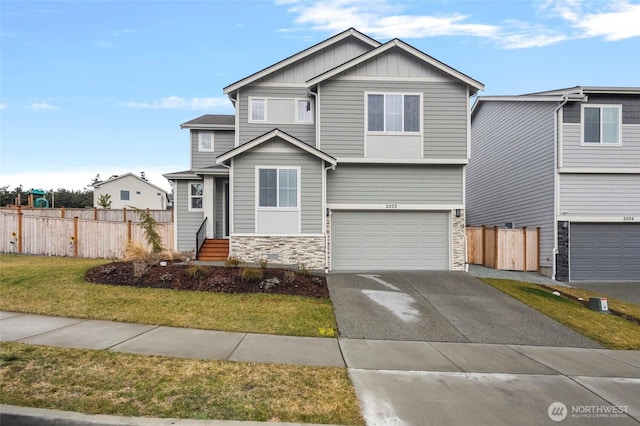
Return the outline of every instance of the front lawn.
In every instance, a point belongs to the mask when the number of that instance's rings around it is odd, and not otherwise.
[[[640,349],[640,325],[618,316],[605,314],[590,310],[582,304],[572,298],[553,295],[553,288],[547,288],[538,285],[511,280],[502,279],[480,278],[485,282],[585,336],[598,342],[610,349]],[[638,306],[621,302],[614,299],[609,299],[609,308],[633,314],[638,312]],[[588,299],[588,292],[563,287],[558,289],[563,292]]]
[[[10,255],[0,255],[0,310],[80,318],[107,320],[226,331],[317,337],[332,335],[337,328],[331,302],[327,299],[271,294],[229,294],[90,284],[84,280],[85,272],[91,268],[109,262],[105,260],[78,259],[70,258]]]
[[[14,405],[70,411],[92,414],[106,414],[122,416],[197,419],[212,419],[364,425],[355,393],[345,369],[301,366],[292,366],[180,359],[156,356],[143,356],[101,351],[57,348],[16,343],[0,343],[0,403]]]

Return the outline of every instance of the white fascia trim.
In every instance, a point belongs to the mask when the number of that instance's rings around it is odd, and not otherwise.
[[[348,157],[337,158],[337,163],[360,163],[365,164],[369,163],[374,164],[431,164],[436,165],[440,164],[447,165],[465,165],[469,163],[469,160],[465,158],[463,159],[439,159],[435,158],[425,159],[398,159],[376,158],[362,158],[358,157],[354,158]]]
[[[306,81],[309,86],[313,86],[319,83],[342,73],[347,70],[387,51],[395,47],[402,49],[407,53],[420,59],[432,66],[461,81],[477,90],[484,90],[484,85],[481,83],[438,61],[398,39],[394,39],[366,53],[343,64],[325,73]]]
[[[367,37],[353,29],[349,29],[318,44],[295,54],[294,55],[266,68],[223,89],[224,94],[228,94],[236,90],[245,85],[249,84],[300,60],[314,54],[331,45],[351,36],[355,37],[375,48],[381,45],[380,43]]]
[[[601,222],[610,223],[616,223],[620,222],[625,223],[640,223],[640,213],[635,216],[631,215],[623,216],[592,216],[572,215],[568,215],[558,214],[558,221],[581,222],[592,222],[597,223]]]
[[[640,174],[640,167],[636,168],[628,167],[610,167],[606,168],[588,167],[562,167],[559,169],[559,173],[565,173],[569,174],[573,173],[582,174]]]
[[[316,238],[321,237],[325,237],[325,234],[308,234],[304,233],[296,234],[275,234],[253,233],[236,233],[230,236],[233,237],[312,237]]]
[[[281,131],[276,129],[250,142],[248,142],[216,158],[216,164],[221,164],[228,160],[261,144],[275,137],[279,137],[304,151],[305,151],[333,165],[337,165],[337,161],[332,157],[303,142],[296,139]]]
[[[192,125],[180,125],[181,130],[182,129],[205,130],[226,130],[231,131],[235,130],[235,125],[231,125],[209,124],[194,124]]]
[[[440,211],[449,211],[457,209],[464,209],[464,204],[407,204],[399,203],[377,204],[353,204],[331,203],[327,203],[327,208],[334,210],[384,210],[388,211],[409,210]]]

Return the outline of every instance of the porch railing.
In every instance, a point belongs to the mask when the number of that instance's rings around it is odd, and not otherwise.
[[[195,258],[197,259],[200,250],[206,239],[206,227],[207,219],[206,216],[196,234],[196,249]]]

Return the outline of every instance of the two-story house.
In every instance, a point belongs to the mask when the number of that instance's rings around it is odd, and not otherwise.
[[[541,227],[541,241],[540,262],[546,274],[562,281],[597,280],[640,280],[640,87],[575,87],[519,96],[479,97],[472,109],[471,159],[467,171],[467,222],[472,225],[503,225],[509,221],[517,226]]]
[[[143,209],[166,209],[168,205],[168,192],[148,181],[144,175],[143,171],[140,177],[130,172],[120,175],[115,175],[104,181],[94,183],[93,206],[100,209],[100,198],[109,195],[110,208],[115,209],[120,209],[132,207]]]
[[[228,239],[230,255],[252,263],[264,258],[272,263],[305,264],[307,268],[334,270],[379,270],[410,269],[465,270],[465,168],[469,159],[470,100],[484,85],[396,38],[383,44],[352,28],[223,88],[236,109],[234,116],[205,115],[181,125],[191,131],[191,170],[164,175],[176,183],[174,201],[177,250],[198,250],[202,240]]]

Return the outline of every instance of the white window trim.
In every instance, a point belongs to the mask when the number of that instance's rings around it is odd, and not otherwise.
[[[364,116],[365,120],[365,133],[373,135],[410,135],[414,136],[423,134],[423,119],[424,114],[423,93],[417,92],[383,92],[373,91],[364,93],[364,107],[365,112]],[[380,131],[370,131],[368,128],[368,99],[369,95],[382,95],[386,106],[386,95],[399,95],[403,96],[403,109],[402,116],[403,128],[404,126],[404,96],[418,96],[420,105],[419,112],[420,110],[419,119],[419,131],[415,132],[405,131],[388,131],[384,130]],[[383,125],[386,125],[386,121],[384,115],[384,108],[383,110]]]
[[[261,166],[255,166],[255,205],[256,211],[300,211],[301,207],[301,168],[298,166],[275,166],[263,165]],[[262,169],[277,169],[277,196],[279,202],[279,171],[282,169],[296,170],[297,176],[297,207],[284,207],[274,206],[264,207],[259,205],[259,196],[260,186],[259,171]]]
[[[268,99],[265,97],[248,97],[248,122],[251,123],[264,123],[269,121],[267,119],[268,115]],[[254,100],[262,100],[264,103],[264,120],[255,120],[251,117],[253,117],[252,111],[253,109],[252,105]]]
[[[200,212],[204,211],[204,182],[202,181],[188,181],[187,191],[188,207],[188,211],[191,212]],[[192,198],[194,198],[191,193],[191,188],[192,184],[198,184],[202,185],[203,191],[202,195],[199,197],[202,198],[202,203],[203,207],[201,208],[193,208],[192,205]]]
[[[199,131],[198,134],[198,152],[213,152],[215,149],[215,136],[213,131]],[[203,148],[201,136],[203,135],[206,134],[211,135],[211,147],[212,148],[208,149]]]
[[[609,147],[622,146],[622,105],[618,104],[591,104],[587,103],[581,105],[580,127],[580,134],[581,146],[594,147]],[[585,108],[600,108],[602,118],[602,108],[616,108],[619,110],[618,119],[618,143],[606,143],[602,142],[602,120],[600,125],[601,141],[599,142],[584,142],[584,123],[585,125],[584,110]]]
[[[289,125],[310,125],[314,124],[314,119],[315,115],[314,106],[312,99],[308,98],[280,97],[250,97],[248,99],[248,123],[255,123],[284,124]],[[292,101],[292,120],[287,122],[269,120],[269,110],[268,106],[270,100],[285,100]],[[252,119],[252,102],[255,100],[262,100],[264,103],[264,120],[256,120]],[[297,107],[299,101],[310,102],[310,117],[309,121],[302,121],[298,119],[298,112]]]

